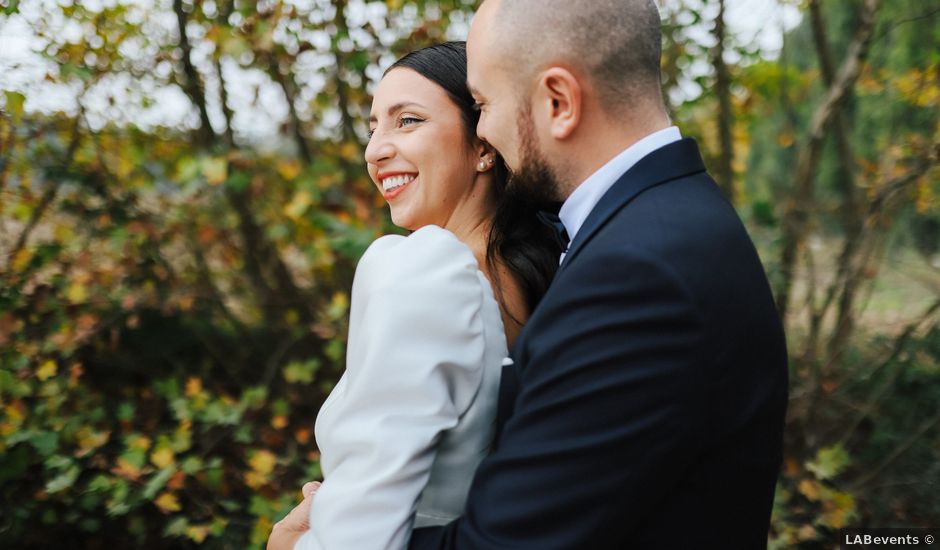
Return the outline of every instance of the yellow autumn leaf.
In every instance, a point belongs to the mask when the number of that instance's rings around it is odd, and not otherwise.
[[[7,437],[18,431],[18,426],[14,424],[7,422],[0,422],[0,436]],[[6,449],[2,446],[0,446],[0,453]]]
[[[150,461],[158,468],[162,469],[172,465],[175,463],[175,459],[173,451],[170,448],[162,446],[152,452],[150,456]]]
[[[208,525],[191,525],[186,528],[185,532],[186,536],[198,544],[201,544],[208,536],[210,529]]]
[[[268,477],[259,474],[255,472],[247,472],[244,476],[244,480],[246,485],[253,489],[258,489],[265,485],[268,481]]]
[[[116,462],[116,464],[111,470],[112,473],[120,477],[134,481],[140,478],[142,473],[141,469],[123,458],[119,457]]]
[[[162,511],[166,513],[176,512],[182,510],[177,497],[175,494],[164,492],[154,500],[154,504]]]
[[[202,164],[202,170],[207,182],[211,185],[218,185],[224,183],[228,175],[228,165],[226,159],[221,157],[210,158],[205,159]]]
[[[842,492],[835,492],[831,500],[826,503],[825,510],[821,518],[822,523],[834,529],[840,529],[846,526],[856,515],[856,510],[854,497],[851,494]]]
[[[287,204],[284,208],[284,214],[291,219],[295,220],[302,216],[313,202],[310,194],[305,191],[300,191],[295,194],[290,203]]]
[[[16,400],[11,403],[4,408],[4,412],[8,420],[9,420],[15,424],[19,424],[25,417],[25,407],[22,401]]]
[[[25,248],[20,250],[14,255],[11,266],[14,273],[22,272],[28,265],[32,258],[32,254],[30,250]]]
[[[66,297],[71,303],[76,304],[81,303],[86,301],[88,294],[85,285],[78,282],[75,282],[70,285],[66,292]]]
[[[359,161],[361,156],[360,150],[357,144],[352,142],[346,142],[340,146],[340,156],[345,159],[351,161]]]
[[[805,496],[809,500],[814,502],[819,500],[820,496],[820,491],[819,484],[812,480],[804,479],[799,483],[798,488],[799,492]]]
[[[191,295],[187,295],[179,297],[178,301],[178,305],[181,311],[190,311],[195,303],[195,297]]]
[[[810,541],[818,539],[819,535],[816,529],[811,525],[803,525],[797,532],[797,538],[801,541]]]
[[[84,427],[77,432],[77,442],[80,450],[75,454],[80,457],[88,454],[93,450],[103,446],[108,440],[110,436],[110,431],[106,431],[98,432],[89,427]]]
[[[39,380],[44,381],[56,375],[57,371],[57,363],[53,360],[48,360],[41,365],[36,371],[36,375]]]
[[[267,541],[271,533],[273,526],[273,524],[271,520],[264,516],[259,516],[252,530],[250,541],[253,545],[261,546]]]
[[[288,418],[284,415],[277,415],[272,418],[271,422],[271,426],[276,429],[281,429],[285,428],[288,424]]]
[[[277,164],[277,170],[280,176],[286,180],[292,180],[298,176],[302,170],[302,166],[300,162],[294,159],[289,160],[283,160]]]
[[[266,450],[256,451],[250,460],[249,463],[253,471],[264,476],[270,474],[273,470],[276,464],[276,456],[272,453]]]
[[[129,449],[136,449],[140,450],[145,451],[150,448],[151,441],[148,437],[140,435],[136,435],[129,439],[127,445]]]
[[[202,389],[202,383],[200,379],[196,377],[190,377],[187,381],[185,389],[185,393],[188,397],[192,397],[201,393]]]
[[[122,155],[118,157],[115,167],[114,166],[115,173],[120,179],[125,180],[129,177],[133,170],[135,169],[136,165],[132,159],[125,155]]]

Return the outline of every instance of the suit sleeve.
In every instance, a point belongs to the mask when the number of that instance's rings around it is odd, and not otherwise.
[[[428,480],[440,434],[453,427],[474,398],[480,384],[484,349],[480,311],[482,295],[469,250],[463,250],[455,239],[447,240],[424,232],[378,254],[366,254],[356,273],[362,284],[355,288],[347,357],[346,383],[330,410],[329,447],[323,449],[324,480],[313,501],[310,513],[310,529],[294,548],[298,550],[390,549],[407,547],[418,499]],[[361,312],[357,300],[364,300]]]
[[[698,310],[686,287],[670,269],[641,251],[622,250],[606,255],[581,256],[545,298],[530,322],[538,323],[538,332],[528,335],[519,357],[525,357],[515,411],[506,424],[496,452],[482,462],[472,485],[465,514],[445,527],[415,530],[412,549],[581,548],[605,547],[611,540],[620,540],[644,519],[644,511],[655,508],[659,496],[668,492],[686,469],[701,443],[705,386],[701,365],[703,327]]]

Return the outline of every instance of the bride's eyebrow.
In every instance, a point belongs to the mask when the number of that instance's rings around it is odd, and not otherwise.
[[[409,102],[403,102],[397,103],[393,105],[388,109],[387,113],[389,117],[393,116],[397,112],[407,107],[417,107],[423,109],[427,109],[419,103],[407,101]],[[370,114],[369,122],[377,122],[377,118],[374,114]]]

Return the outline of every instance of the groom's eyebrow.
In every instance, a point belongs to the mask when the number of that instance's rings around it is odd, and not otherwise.
[[[419,103],[407,101],[409,102],[403,102],[397,103],[393,105],[388,109],[387,113],[389,117],[393,116],[397,112],[407,107],[412,107],[412,106],[424,109],[427,109]],[[370,122],[376,122],[377,120],[375,114],[370,114]]]

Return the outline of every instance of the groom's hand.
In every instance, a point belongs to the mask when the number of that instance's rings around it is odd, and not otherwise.
[[[301,503],[291,510],[286,517],[274,525],[267,546],[267,550],[292,550],[297,541],[309,528],[309,509],[315,493],[320,486],[320,482],[308,482],[303,486],[302,491],[304,497]]]

